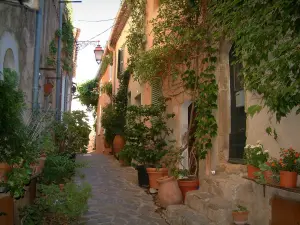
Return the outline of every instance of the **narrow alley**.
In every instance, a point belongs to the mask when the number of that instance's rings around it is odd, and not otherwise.
[[[144,189],[140,188],[137,184],[136,171],[130,167],[121,167],[118,162],[113,157],[95,153],[92,153],[77,157],[79,162],[86,161],[88,165],[80,171],[84,174],[84,179],[78,178],[77,182],[88,182],[92,187],[92,197],[88,203],[89,211],[84,215],[84,220],[82,224],[89,225],[108,225],[112,224],[117,225],[166,225],[165,221],[161,218],[159,214],[155,212],[156,208],[151,195],[147,194]]]

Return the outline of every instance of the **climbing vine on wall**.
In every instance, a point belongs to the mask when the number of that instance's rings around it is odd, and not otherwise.
[[[213,111],[217,108],[217,98],[218,88],[214,72],[217,59],[216,36],[206,20],[207,5],[205,1],[196,0],[192,1],[172,0],[165,0],[161,2],[157,18],[153,19],[154,45],[149,51],[131,51],[134,77],[141,82],[150,82],[157,78],[168,79],[175,83],[181,83],[179,88],[176,84],[176,89],[172,91],[172,84],[168,92],[172,98],[176,96],[176,90],[180,89],[190,94],[194,109],[196,109],[196,117],[194,121],[196,129],[194,136],[196,140],[191,148],[190,155],[190,159],[197,163],[199,158],[203,159],[212,147],[212,139],[217,135],[217,125]],[[133,29],[130,34],[132,46],[136,48],[135,41],[139,40],[137,39]],[[182,150],[186,149],[188,141],[192,135],[189,131],[184,146],[182,146]],[[135,5],[136,9],[132,10],[138,12],[140,5]],[[189,173],[197,174],[197,168],[193,171]]]
[[[50,42],[49,47],[49,54],[47,58],[47,62],[48,66],[54,66],[56,65],[57,55],[57,41],[59,37],[61,38],[63,46],[61,50],[62,54],[62,60],[61,58],[62,66],[63,70],[69,73],[71,73],[73,69],[73,61],[74,45],[75,41],[73,31],[74,28],[72,22],[70,13],[71,13],[70,9],[66,8],[66,15],[65,20],[62,25],[62,30],[56,30],[55,34],[55,38]]]
[[[129,34],[127,37],[127,43],[128,52],[130,56],[129,66],[127,66],[131,69],[135,67],[135,63],[141,52],[143,52],[145,48],[146,39],[145,30],[145,26],[146,4],[147,0],[127,0],[127,3],[130,8],[131,12],[130,17],[131,21],[129,30]]]
[[[103,58],[100,69],[100,76],[102,76],[106,71],[108,66],[113,64],[113,54],[111,53],[107,55]]]
[[[236,54],[239,62],[243,63],[244,67],[242,71],[246,88],[251,91],[254,91],[263,96],[263,103],[276,117],[278,122],[295,108],[300,114],[300,32],[300,2],[296,0],[286,0],[264,1],[255,0],[251,1],[239,1],[226,0],[222,1],[212,0],[210,7],[211,12],[215,25],[225,33],[228,39],[232,40],[235,44]]]
[[[64,56],[63,67],[64,71],[68,72],[72,72],[73,66],[73,60],[74,42],[74,37],[73,30],[74,28],[70,19],[65,19],[67,20],[63,23],[62,30],[62,35],[61,37],[63,44],[62,52]]]

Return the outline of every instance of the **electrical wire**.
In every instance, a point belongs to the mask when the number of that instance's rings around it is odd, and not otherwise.
[[[113,25],[104,31],[89,39],[86,41],[89,41],[105,33],[110,30],[110,29],[114,27],[114,25]]]
[[[73,21],[82,22],[96,22],[94,23],[98,22],[102,22],[115,20],[115,18],[111,19],[101,20],[91,21],[93,20],[75,20]]]

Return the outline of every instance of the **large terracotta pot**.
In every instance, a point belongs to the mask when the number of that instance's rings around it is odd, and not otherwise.
[[[0,182],[6,182],[7,180],[6,173],[10,171],[11,169],[11,167],[6,163],[0,163]]]
[[[183,196],[183,200],[185,199],[186,193],[190,191],[197,190],[199,187],[199,180],[197,179],[179,179],[178,182],[178,184]]]
[[[157,180],[160,178],[165,176],[168,171],[168,169],[166,168],[148,168],[146,169],[149,177],[149,184],[150,188],[158,189],[159,187]]]
[[[248,174],[248,178],[253,179],[255,179],[256,178],[255,173],[260,171],[260,169],[251,165],[247,165]]]
[[[159,178],[157,181],[159,185],[158,194],[159,201],[161,206],[165,208],[170,205],[182,204],[182,194],[180,189],[179,188],[178,183],[175,179],[174,177],[170,177],[164,176],[166,177]]]
[[[295,188],[297,185],[297,173],[295,172],[284,171],[280,171],[280,185],[281,187],[290,188]]]
[[[120,152],[123,148],[125,145],[125,141],[124,137],[123,137],[120,135],[116,135],[113,141],[113,150],[115,154]]]
[[[248,220],[248,216],[249,212],[232,212],[233,220],[236,225],[243,225],[247,224]]]

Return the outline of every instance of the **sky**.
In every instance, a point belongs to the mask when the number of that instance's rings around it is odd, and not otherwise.
[[[85,41],[89,40],[93,37],[92,41],[100,41],[100,45],[104,48],[109,38],[110,34],[114,21],[113,19],[115,18],[120,6],[120,0],[82,0],[82,3],[72,3],[73,11],[73,25],[81,30],[79,38],[79,41]],[[77,62],[76,77],[73,82],[77,83],[77,85],[95,77],[99,67],[95,60],[94,52],[95,46],[89,45],[83,49],[79,50]],[[72,110],[85,110],[85,107],[80,104],[77,100],[72,100]],[[94,22],[87,22],[90,21],[98,21],[101,20],[108,20],[110,21]],[[101,33],[108,29],[109,27],[110,29],[97,37],[96,36]],[[89,114],[90,120],[92,120],[91,114]],[[93,121],[89,122],[93,123]]]

